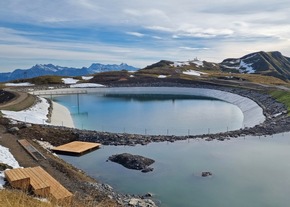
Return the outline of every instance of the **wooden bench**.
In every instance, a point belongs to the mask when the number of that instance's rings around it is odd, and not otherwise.
[[[71,202],[72,197],[72,193],[71,193],[56,180],[42,168],[39,165],[38,167],[28,168],[20,168],[9,170],[4,171],[5,176],[12,187],[17,188],[24,190],[28,190],[30,189],[37,195],[43,197],[47,197],[55,202],[68,204],[66,203]]]

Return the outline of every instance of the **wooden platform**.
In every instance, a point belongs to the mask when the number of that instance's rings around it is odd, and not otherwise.
[[[33,191],[35,195],[48,198],[57,203],[61,205],[66,203],[71,202],[72,197],[72,193],[71,193],[57,181],[51,176],[42,168],[39,165],[38,167],[28,168],[20,168],[9,170],[4,171],[5,176],[8,181],[12,187],[24,190],[26,191],[31,190]]]
[[[54,148],[52,150],[57,153],[62,154],[77,155],[81,155],[88,152],[96,149],[100,147],[101,145],[102,144],[89,142],[74,141]]]

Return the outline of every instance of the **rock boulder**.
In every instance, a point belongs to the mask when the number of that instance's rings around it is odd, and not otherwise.
[[[127,168],[130,169],[140,170],[145,173],[153,170],[153,168],[149,167],[147,166],[149,166],[155,162],[153,159],[148,158],[138,155],[134,155],[127,153],[122,153],[124,154],[119,154],[110,156],[109,159],[110,161],[115,162],[122,165]]]

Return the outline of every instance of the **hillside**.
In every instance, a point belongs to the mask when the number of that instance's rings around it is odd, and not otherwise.
[[[220,67],[222,71],[241,73],[260,74],[264,75],[273,76],[285,80],[290,80],[290,58],[283,56],[280,52],[276,51],[272,52],[265,52],[261,51],[261,52],[252,53],[244,56],[240,58],[229,58],[224,60],[220,63]]]
[[[146,71],[146,73],[156,73],[156,71],[166,74],[174,72],[175,73],[186,73],[186,71],[190,71],[194,70],[209,73],[229,73],[229,72],[237,74],[256,74],[270,76],[278,78],[285,81],[290,79],[290,58],[282,55],[279,51],[269,52],[265,52],[261,51],[249,54],[248,54],[240,58],[228,58],[224,60],[220,63],[215,63],[204,61],[198,60],[196,57],[194,60],[184,61],[176,61],[162,60],[158,62],[148,66],[143,69],[138,71]]]

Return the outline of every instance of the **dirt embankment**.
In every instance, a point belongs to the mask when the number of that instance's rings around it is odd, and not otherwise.
[[[8,89],[4,91],[0,91],[0,110],[11,110],[18,111],[23,110],[29,107],[35,103],[36,99],[36,97],[29,94],[25,92],[17,91]]]
[[[92,183],[96,183],[96,180],[89,177],[84,173],[80,170],[65,162],[44,149],[31,139],[37,134],[30,133],[25,133],[20,136],[20,133],[12,134],[6,131],[9,126],[8,122],[5,118],[0,118],[0,145],[9,148],[15,159],[19,162],[20,166],[27,167],[41,166],[51,175],[75,195],[74,206],[95,206],[95,204],[107,204],[102,206],[118,206],[116,202],[112,200],[110,200],[106,194],[95,187],[90,185]],[[27,140],[43,154],[47,158],[37,161],[35,160],[18,144],[17,139],[27,138]],[[52,137],[60,136],[61,137],[66,137],[59,134],[53,134]],[[29,131],[34,131],[32,127]],[[29,128],[25,128],[27,132]]]

